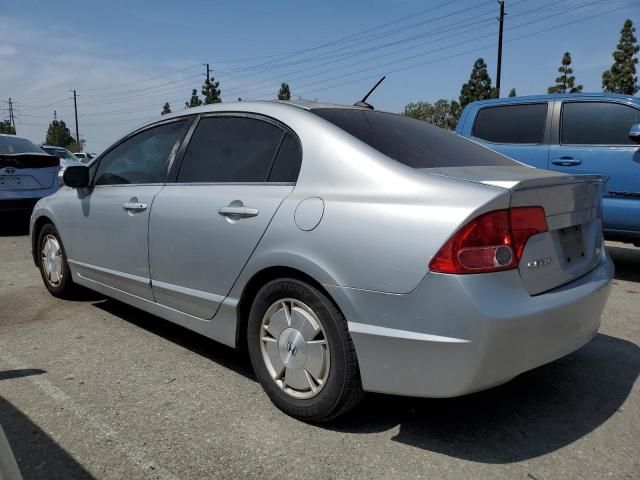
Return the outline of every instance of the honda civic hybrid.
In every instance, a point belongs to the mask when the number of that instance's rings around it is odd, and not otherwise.
[[[596,175],[573,175],[531,168],[450,132],[413,119],[360,106],[343,106],[300,101],[223,103],[188,109],[156,120],[120,139],[89,165],[67,167],[60,191],[37,202],[30,224],[33,256],[47,289],[55,296],[68,297],[78,287],[89,288],[230,346],[247,349],[257,378],[274,404],[289,415],[311,422],[326,421],[352,408],[367,391],[419,397],[455,397],[501,384],[524,372],[568,354],[588,342],[598,329],[614,270],[603,245],[601,197],[606,178]]]

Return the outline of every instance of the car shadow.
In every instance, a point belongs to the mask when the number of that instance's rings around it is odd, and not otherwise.
[[[29,376],[38,375],[46,373],[46,371],[41,369],[18,369],[16,370],[8,370],[0,371],[0,381],[9,379],[20,378]]]
[[[640,348],[632,342],[598,333],[591,342],[571,355],[523,374],[504,385],[485,391],[462,397],[446,399],[420,399],[377,394],[368,394],[362,403],[351,412],[331,422],[317,427],[338,432],[365,434],[384,431],[400,426],[392,441],[454,457],[472,461],[495,464],[517,462],[552,452],[572,443],[593,431],[618,412],[631,391],[640,371]],[[225,346],[184,328],[114,300],[106,300],[93,304],[99,308],[236,372],[256,382],[247,354]]]
[[[209,359],[244,376],[249,380],[257,382],[248,355],[243,351],[231,348],[183,327],[113,299],[108,299],[94,303],[94,306],[180,346]]]
[[[606,249],[613,261],[615,266],[615,279],[633,282],[640,282],[640,249],[636,248],[628,248],[612,246],[607,245]]]
[[[28,235],[29,231],[29,227],[30,213],[18,212],[0,212],[0,236],[19,236]]]
[[[0,395],[0,422],[24,480],[57,478],[70,480],[87,479],[95,478],[77,462],[67,451],[35,424],[24,414],[7,400]]]
[[[387,430],[399,425],[399,431],[393,441],[453,457],[476,462],[495,464],[518,462],[553,452],[576,441],[596,429],[618,412],[631,391],[640,371],[640,348],[633,343],[599,333],[589,344],[571,355],[521,375],[507,384],[482,392],[452,399],[421,399],[401,398],[383,395],[370,395],[356,410],[326,427],[340,432],[367,433]]]

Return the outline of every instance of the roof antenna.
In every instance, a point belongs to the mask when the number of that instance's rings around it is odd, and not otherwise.
[[[374,107],[366,102],[367,99],[380,84],[385,80],[386,76],[383,76],[371,89],[361,100],[353,104],[353,106],[362,107],[367,108],[372,110],[375,108]]]

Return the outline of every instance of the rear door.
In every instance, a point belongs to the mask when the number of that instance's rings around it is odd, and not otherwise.
[[[521,103],[506,105],[485,106],[479,109],[471,125],[464,127],[464,133],[480,143],[496,151],[528,165],[538,168],[548,168],[548,137],[547,118],[551,118],[548,113],[551,108],[546,101],[536,103]]]
[[[185,313],[204,319],[213,317],[258,243],[282,201],[292,191],[300,167],[301,153],[298,138],[285,127],[271,120],[254,115],[238,115],[214,114],[200,119],[186,148],[174,183],[169,183],[156,198],[151,214],[149,237],[149,253],[153,293],[157,302]]]
[[[148,300],[153,300],[149,276],[148,247],[148,231],[149,215],[153,201],[167,180],[168,170],[191,120],[183,118],[173,120],[152,126],[130,136],[100,157],[91,189],[77,190],[77,201],[67,203],[61,213],[64,224],[60,230],[65,233],[65,243],[69,244],[70,262],[79,275],[89,280],[100,283]]]
[[[555,115],[553,143],[550,149],[550,168],[560,172],[576,174],[603,174],[609,177],[603,199],[605,229],[609,231],[630,231],[640,232],[640,147],[627,136],[632,125],[640,123],[640,109],[633,105],[620,102],[597,100],[599,101],[571,101],[557,102],[557,115]]]

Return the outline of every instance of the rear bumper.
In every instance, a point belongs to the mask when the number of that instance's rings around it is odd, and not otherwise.
[[[11,199],[4,199],[0,197],[0,212],[28,212],[32,211],[35,205],[40,198],[33,198]]]
[[[38,200],[56,192],[59,187],[57,186],[51,188],[32,190],[0,190],[0,211],[31,211]]]
[[[425,397],[452,397],[487,388],[505,382],[519,374],[566,355],[588,342],[598,329],[613,275],[613,264],[603,251],[600,264],[587,275],[554,290],[532,297],[523,288],[517,270],[491,274],[490,280],[484,275],[449,275],[429,273],[411,294],[397,295],[327,286],[349,321],[349,326],[358,357],[363,385],[366,391]]]

